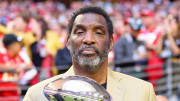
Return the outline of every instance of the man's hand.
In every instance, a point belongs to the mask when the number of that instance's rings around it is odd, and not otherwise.
[[[155,50],[155,46],[154,45],[147,42],[145,42],[145,45],[148,50]]]
[[[23,68],[19,67],[20,68],[16,68],[15,72],[19,74],[20,74],[24,71]]]
[[[173,32],[174,23],[173,22],[173,17],[174,16],[170,15],[164,20],[164,25],[163,23],[164,27],[163,25],[164,35],[171,36],[172,36]]]

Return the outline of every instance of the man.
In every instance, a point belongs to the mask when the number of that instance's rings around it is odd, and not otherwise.
[[[158,55],[155,50],[156,48],[156,46],[159,40],[161,35],[162,35],[162,31],[156,24],[154,20],[154,14],[152,10],[148,9],[143,9],[141,13],[142,18],[144,26],[144,27],[141,31],[141,32],[138,37],[139,40],[144,41],[145,44],[147,49],[148,57],[147,66],[145,70],[147,75],[148,80],[153,84],[154,88],[156,88],[156,81],[162,77],[163,75],[163,66],[164,62]],[[157,75],[154,75],[155,74]]]
[[[26,81],[25,79],[27,78],[23,72],[23,71],[27,69],[31,69],[32,65],[32,64],[29,60],[27,63],[27,59],[25,55],[24,56],[21,50],[21,44],[19,39],[13,34],[9,33],[4,36],[2,41],[3,43],[4,48],[2,47],[1,46],[0,55],[0,71],[1,69],[0,76],[0,81],[1,79],[0,86],[0,99],[3,101],[19,101],[19,98],[20,94],[18,88],[18,84],[16,83],[19,79],[20,81],[18,82],[22,84],[22,82],[25,83]],[[32,76],[33,75],[31,73],[29,77],[28,78]]]
[[[130,62],[128,63],[140,60],[144,60],[148,57],[146,55],[146,50],[145,46],[143,42],[138,40],[138,35],[141,28],[142,24],[141,20],[137,18],[129,18],[127,22],[127,23],[130,28],[129,32],[125,33],[125,35],[120,38],[119,39],[115,44],[114,47],[114,53],[116,54],[115,57],[115,62]],[[131,64],[126,64],[129,65]]]
[[[71,67],[72,63],[72,58],[68,49],[67,48],[67,47],[62,48],[64,49],[59,49],[56,55],[54,60],[55,62],[56,68],[58,69],[58,73],[60,74],[64,73]]]
[[[125,23],[129,30],[127,33],[126,33],[121,37],[119,39],[114,45],[114,55],[115,53],[114,59],[115,67],[119,67],[124,68],[121,71],[122,73],[126,73],[132,75],[138,76],[140,78],[145,79],[145,77],[142,77],[141,73],[143,70],[140,66],[146,65],[147,59],[147,51],[143,41],[139,41],[138,38],[139,33],[142,25],[142,23],[141,19],[132,17],[131,17],[129,18],[128,19],[126,23]],[[128,68],[131,68],[131,71],[128,71]],[[137,69],[134,69],[135,68]]]
[[[75,12],[74,14],[70,20],[68,28],[68,32],[69,36],[67,42],[67,46],[72,56],[72,67],[64,74],[56,76],[47,80],[43,81],[29,89],[25,96],[24,101],[47,101],[43,93],[43,89],[46,85],[52,81],[56,80],[62,76],[79,75],[88,77],[94,80],[99,84],[100,84],[105,87],[108,92],[109,92],[113,99],[113,101],[156,101],[155,95],[151,84],[141,80],[120,73],[114,72],[108,68],[108,53],[113,47],[113,40],[112,36],[113,32],[113,26],[111,21],[109,17],[105,11],[100,8],[96,7],[88,6],[89,7],[84,7]]]

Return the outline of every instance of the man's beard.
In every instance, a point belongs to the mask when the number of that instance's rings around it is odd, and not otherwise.
[[[104,51],[100,52],[97,48],[91,45],[82,45],[76,52],[75,49],[71,44],[71,48],[70,50],[71,54],[74,59],[80,66],[86,70],[91,72],[95,72],[100,66],[108,56],[109,48],[109,44],[108,47],[105,48]],[[95,50],[96,54],[96,55],[93,59],[86,57],[88,58],[83,57],[82,54],[83,50],[87,48],[90,48]],[[89,57],[91,57],[90,55]]]

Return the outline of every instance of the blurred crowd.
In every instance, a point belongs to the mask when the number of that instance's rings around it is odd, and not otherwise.
[[[31,85],[38,83],[40,78],[47,78],[64,72],[72,65],[70,54],[65,45],[66,43],[67,36],[66,32],[69,18],[75,10],[85,5],[95,5],[104,8],[111,17],[114,27],[114,50],[111,51],[109,55],[109,62],[114,63],[116,67],[119,65],[124,68],[128,66],[133,66],[146,65],[145,72],[149,75],[147,79],[153,83],[155,88],[157,84],[153,81],[163,77],[163,70],[164,58],[174,56],[173,61],[175,64],[179,62],[180,46],[180,0],[116,0],[115,2],[99,0],[86,0],[72,1],[68,6],[60,1],[51,1],[51,0],[40,2],[35,2],[30,0],[18,1],[13,1],[9,2],[5,0],[0,2],[0,70],[2,71],[0,74],[0,79],[8,83],[0,83],[0,88],[5,85],[9,85],[17,88],[17,84],[9,84],[9,81],[19,81],[20,86],[28,84]],[[6,95],[6,93],[0,93],[0,97]],[[154,71],[158,72],[158,75],[153,75]],[[13,94],[18,94],[18,92],[14,92]]]

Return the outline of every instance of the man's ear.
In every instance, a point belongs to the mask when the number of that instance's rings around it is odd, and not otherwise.
[[[110,39],[110,51],[112,51],[114,46],[114,41],[112,36]]]
[[[70,42],[69,41],[70,37],[68,36],[66,40],[66,46],[68,49],[69,51],[70,49]]]

